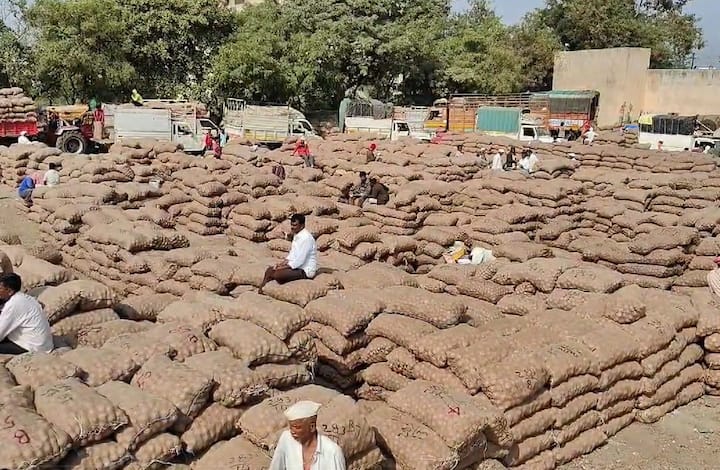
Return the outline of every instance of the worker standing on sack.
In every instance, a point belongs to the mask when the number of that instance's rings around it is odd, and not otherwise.
[[[287,409],[284,414],[288,421],[289,429],[284,431],[279,438],[270,466],[269,470],[346,470],[346,465],[342,450],[333,440],[317,432],[317,414],[322,405],[311,401],[299,401]]]
[[[105,116],[101,103],[96,103],[93,113],[93,138],[95,141],[99,141],[103,139],[104,130]]]
[[[136,89],[133,89],[132,92],[131,97],[131,101],[133,105],[138,106],[143,106],[143,99]]]

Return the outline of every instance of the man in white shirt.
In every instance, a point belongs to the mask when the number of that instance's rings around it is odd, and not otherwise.
[[[536,154],[532,150],[528,150],[523,153],[523,157],[519,163],[520,169],[529,174],[533,173],[539,160]]]
[[[29,138],[27,137],[27,133],[26,131],[22,131],[20,134],[20,136],[18,138],[18,144],[30,144],[31,142]]]
[[[317,416],[320,404],[309,401],[301,401],[289,407],[285,413],[290,428],[282,433],[278,441],[269,470],[345,470],[346,466],[342,450],[332,439],[317,432]]]
[[[5,302],[0,313],[0,354],[22,354],[26,352],[51,352],[54,346],[50,326],[47,318],[43,311],[42,307],[37,300],[21,291],[22,283],[20,276],[14,273],[7,273],[0,276],[0,298]]]
[[[291,230],[293,238],[290,252],[284,261],[274,266],[269,267],[266,271],[258,292],[261,294],[265,285],[269,282],[273,280],[281,284],[303,279],[313,279],[317,271],[317,248],[315,239],[312,235],[305,227],[305,216],[301,214],[294,214],[291,218]]]
[[[499,152],[494,153],[491,169],[494,170],[499,171],[503,171],[504,158],[503,160],[503,158],[505,151],[504,149],[500,149]]]
[[[60,178],[59,172],[57,171],[58,165],[55,163],[49,163],[49,169],[44,175],[43,180],[43,184],[47,186],[56,186],[59,184]]]

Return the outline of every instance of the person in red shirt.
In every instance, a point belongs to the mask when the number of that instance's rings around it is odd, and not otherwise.
[[[305,167],[314,168],[314,157],[311,153],[308,145],[304,137],[301,137],[296,143],[295,148],[292,155],[294,156],[296,155],[302,157],[304,161]]]
[[[212,150],[213,146],[213,139],[211,134],[209,130],[208,130],[205,135],[204,140],[204,151],[207,151]]]
[[[219,159],[221,158],[222,154],[222,147],[220,144],[219,139],[211,139],[212,142],[211,145],[212,150],[214,158]]]

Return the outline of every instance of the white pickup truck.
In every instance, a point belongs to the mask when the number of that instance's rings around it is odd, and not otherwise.
[[[430,133],[420,133],[411,130],[407,122],[390,118],[384,119],[375,119],[371,117],[347,117],[345,120],[345,133],[351,134],[358,133],[363,133],[376,134],[383,138],[395,141],[403,137],[410,137],[422,140],[430,140]]]

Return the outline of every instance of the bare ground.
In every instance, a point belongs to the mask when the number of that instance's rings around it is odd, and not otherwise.
[[[650,425],[635,423],[625,429],[615,436],[604,446],[590,454],[577,459],[561,468],[565,470],[720,470],[720,398],[706,396],[665,416],[660,422]],[[40,232],[37,224],[27,219],[14,190],[6,186],[0,185],[0,227],[19,236],[24,245],[36,243],[40,238]]]

